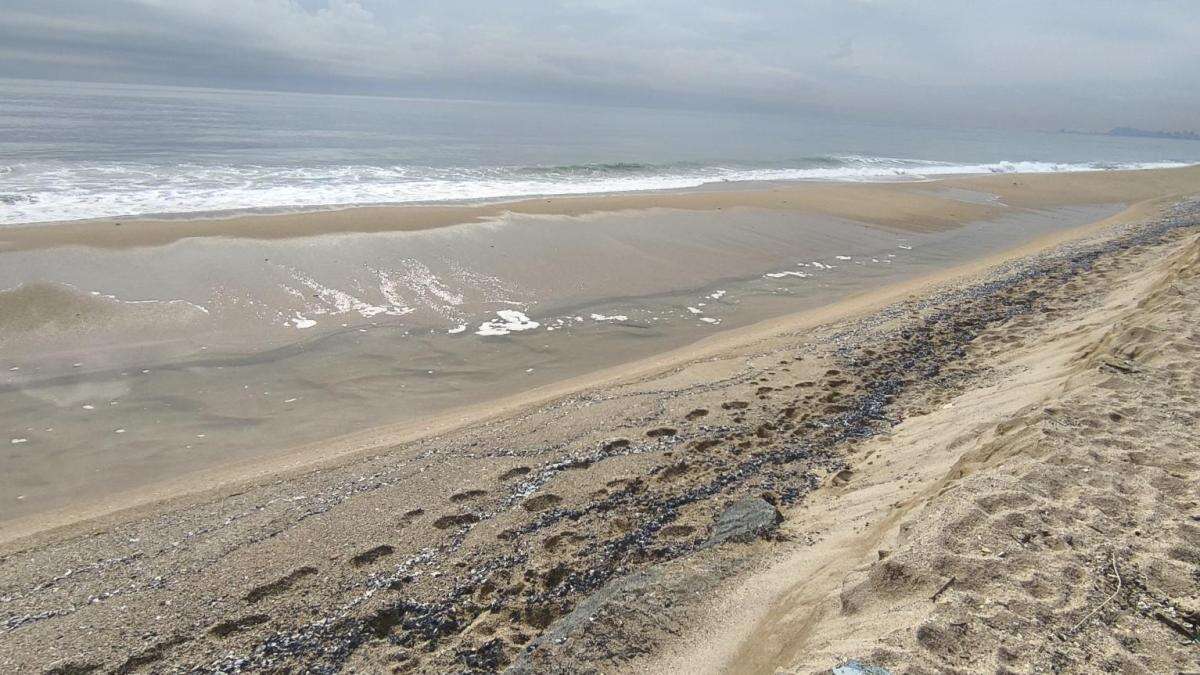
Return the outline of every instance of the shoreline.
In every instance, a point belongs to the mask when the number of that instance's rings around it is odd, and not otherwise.
[[[968,174],[917,181],[848,182],[786,181],[764,183],[713,184],[687,189],[536,197],[472,204],[434,203],[347,207],[306,211],[186,218],[104,218],[12,226],[0,229],[0,253],[80,246],[117,249],[162,246],[187,238],[218,237],[267,240],[300,238],[336,234],[420,231],[503,219],[506,215],[575,217],[634,210],[667,209],[697,211],[750,208],[841,217],[900,231],[935,231],[968,219],[981,219],[996,214],[996,205],[962,201],[949,213],[943,201],[927,194],[925,188],[934,187],[996,193],[1005,205],[1035,207],[1057,203],[1056,194],[1088,184],[1083,190],[1094,200],[1136,202],[1178,185],[1180,190],[1200,177],[1200,164],[1176,168],[1023,174]],[[1042,185],[1037,191],[1019,190],[1026,180]],[[880,204],[880,195],[888,196],[887,204]]]
[[[543,385],[522,393],[439,413],[429,420],[384,426],[282,450],[267,457],[232,462],[130,492],[84,507],[61,509],[0,523],[0,551],[102,522],[116,521],[152,510],[212,498],[270,480],[333,468],[373,453],[395,453],[403,445],[515,415],[557,399],[659,373],[785,333],[809,330],[868,314],[908,296],[928,293],[932,289],[959,283],[996,265],[1099,232],[1112,224],[1146,216],[1161,205],[1174,199],[1173,195],[1137,203],[1108,218],[1038,238],[1014,248],[880,290],[857,294],[833,303],[731,329],[690,344],[645,358]]]
[[[1032,172],[1011,171],[990,173],[980,172],[880,175],[860,179],[842,178],[775,178],[710,180],[687,186],[584,192],[549,192],[455,199],[300,204],[208,210],[147,212],[58,220],[44,220],[13,223],[1,229],[22,229],[42,227],[61,227],[80,224],[151,222],[163,224],[202,221],[220,221],[289,216],[309,216],[347,211],[407,209],[483,209],[557,200],[609,200],[682,194],[718,192],[753,192],[808,185],[873,185],[933,183],[948,180],[995,176],[1030,176],[1095,173],[1165,171],[1200,167],[1200,163],[1193,164],[1165,162],[1163,167],[1154,165],[1122,168],[1103,168]]]

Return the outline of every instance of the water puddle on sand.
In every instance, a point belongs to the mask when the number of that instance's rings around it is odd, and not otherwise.
[[[409,422],[680,347],[729,328],[812,308],[1009,248],[1045,233],[1098,220],[1119,210],[1115,205],[1023,212],[935,234],[897,233],[833,218],[741,209],[716,214],[656,210],[575,218],[512,218],[502,222],[402,233],[341,235],[286,241],[196,239],[156,248],[102,251],[78,249],[0,253],[0,399],[0,501],[6,519],[82,503],[229,463],[267,457],[293,447],[385,425]]]

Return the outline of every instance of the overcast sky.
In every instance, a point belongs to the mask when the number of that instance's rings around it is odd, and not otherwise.
[[[716,0],[0,0],[0,77],[38,78],[403,95],[779,109],[936,124],[1099,129],[1121,124],[1155,128],[1200,128],[1200,3],[1193,0]]]

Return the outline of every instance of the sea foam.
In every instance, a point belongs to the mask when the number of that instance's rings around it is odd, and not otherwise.
[[[532,320],[522,312],[514,310],[500,310],[496,312],[498,318],[482,323],[475,332],[476,335],[485,336],[502,336],[510,333],[534,329],[541,325],[537,322]]]
[[[553,195],[570,195],[688,188],[716,182],[799,180],[824,181],[918,181],[949,174],[1030,173],[1166,168],[1187,165],[1179,162],[1091,163],[1008,161],[985,163],[957,163],[897,158],[850,155],[815,158],[795,166],[763,166],[615,164],[572,167],[498,167],[452,168],[413,166],[336,165],[315,167],[81,162],[73,163],[17,164],[0,175],[0,225],[153,214],[194,213],[254,210],[288,210],[375,204],[487,200]]]

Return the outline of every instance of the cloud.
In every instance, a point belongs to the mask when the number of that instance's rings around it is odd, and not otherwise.
[[[829,54],[828,59],[831,61],[842,61],[851,58],[854,54],[854,37],[847,37],[835,51]]]
[[[956,0],[764,0],[755,4],[725,0],[582,0],[486,2],[459,0],[119,0],[8,0],[0,18],[0,76],[98,80],[421,95],[772,108],[944,122],[949,110],[958,122],[1037,125],[1194,123],[1200,103],[1200,14],[1189,0],[1098,4],[1092,1],[967,3]]]

